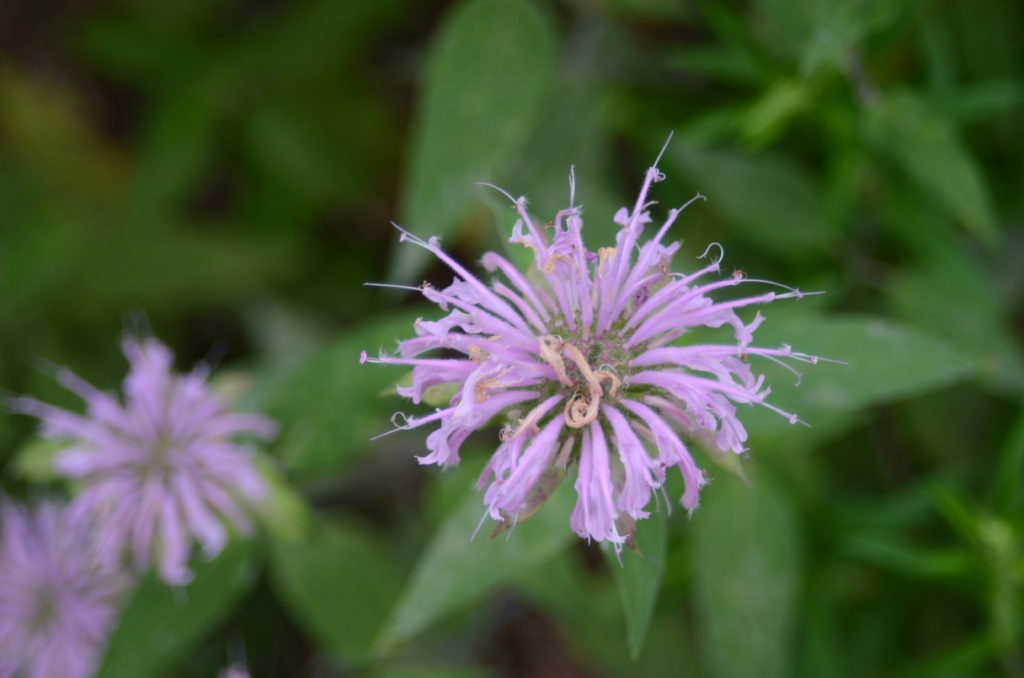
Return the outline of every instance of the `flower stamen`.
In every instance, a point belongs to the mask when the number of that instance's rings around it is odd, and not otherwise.
[[[539,337],[539,348],[542,359],[550,365],[555,372],[560,382],[565,386],[572,386],[573,382],[569,379],[566,371],[564,362],[557,351],[562,345],[562,341],[560,337],[553,335],[543,335]]]
[[[501,379],[504,375],[511,371],[512,367],[507,367],[494,377],[482,379],[474,386],[474,396],[477,402],[485,402],[489,396],[489,390],[515,385],[515,382],[503,381]]]
[[[575,266],[575,263],[569,255],[564,253],[553,253],[546,261],[541,270],[546,273],[550,273],[554,272],[557,261],[562,260],[566,261],[571,266]]]
[[[581,351],[571,343],[565,343],[562,348],[564,352],[576,365],[587,384],[587,396],[577,391],[565,406],[564,413],[567,425],[573,428],[580,428],[590,423],[597,417],[602,393],[599,377],[592,370]],[[613,375],[606,373],[607,377],[617,381]],[[613,383],[613,388],[617,390],[617,386]]]

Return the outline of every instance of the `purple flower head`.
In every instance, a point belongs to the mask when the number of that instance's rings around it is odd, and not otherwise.
[[[232,440],[238,433],[272,438],[276,425],[264,416],[229,412],[223,401],[208,388],[206,367],[198,367],[188,374],[174,373],[172,351],[153,338],[137,340],[128,336],[122,345],[131,367],[123,385],[124,399],[96,389],[65,368],[59,371],[58,381],[84,400],[88,408],[85,416],[27,398],[16,399],[14,409],[41,419],[45,436],[69,442],[56,459],[57,472],[80,482],[82,489],[74,501],[94,514],[101,528],[97,536],[103,555],[114,562],[126,556],[139,568],[146,568],[155,559],[161,577],[170,584],[187,584],[192,575],[188,567],[194,537],[208,559],[218,555],[229,538],[225,522],[246,533],[252,528],[245,509],[262,499],[266,490],[250,450]]]
[[[662,488],[668,468],[678,468],[686,484],[681,504],[693,511],[706,475],[697,467],[684,440],[697,439],[723,452],[743,453],[747,433],[737,414],[740,404],[771,408],[795,424],[798,418],[765,402],[770,390],[748,361],[752,358],[817,362],[816,357],[791,351],[790,347],[752,347],[753,333],[765,318],[757,311],[746,321],[737,312],[777,300],[804,296],[799,290],[737,274],[720,278],[720,256],[690,274],[673,273],[670,264],[680,245],[663,240],[684,207],[673,209],[651,238],[641,240],[651,218],[647,192],[664,177],[655,165],[648,170],[634,207],[620,209],[613,219],[620,226],[614,246],[590,251],[583,244],[581,209],[573,204],[574,182],[570,174],[570,205],[541,226],[527,212],[525,198],[511,199],[519,217],[509,241],[531,249],[532,263],[526,275],[493,251],[483,255],[482,266],[495,277],[487,284],[446,254],[435,237],[425,241],[401,229],[401,239],[429,250],[455,273],[455,280],[444,290],[426,284],[416,289],[448,314],[439,320],[415,322],[416,337],[400,342],[397,356],[361,357],[361,361],[413,366],[411,385],[399,387],[399,394],[419,404],[431,386],[454,383],[457,389],[447,406],[419,418],[396,414],[396,431],[437,423],[426,443],[429,454],[418,458],[422,464],[457,465],[460,446],[472,432],[499,415],[504,419],[498,446],[479,481],[489,515],[502,526],[531,515],[553,490],[569,465],[577,465],[577,502],[571,517],[572,528],[580,537],[622,545],[630,540],[636,520],[647,516],[653,493]],[[734,342],[716,344],[686,344],[687,333],[697,328],[731,327]],[[754,286],[758,291],[716,301],[716,291]]]
[[[10,504],[0,505],[0,678],[15,676],[27,678],[84,678],[93,675],[116,617],[118,599],[131,581],[122,571],[100,558],[92,538],[92,526],[86,513],[44,502],[32,511]]]

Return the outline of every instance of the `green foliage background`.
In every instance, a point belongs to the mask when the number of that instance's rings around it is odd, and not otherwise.
[[[68,364],[93,382],[113,389],[124,371],[117,344],[123,326],[147,327],[175,348],[183,368],[211,353],[221,355],[221,386],[280,420],[283,434],[268,448],[276,490],[263,535],[204,565],[184,597],[149,579],[140,586],[111,642],[101,676],[207,676],[242,653],[259,676],[983,676],[1024,674],[1021,630],[1024,510],[1024,264],[1024,5],[1008,0],[694,0],[260,1],[222,0],[5,3],[0,21],[0,386],[73,406],[49,376],[48,363]],[[808,368],[799,388],[785,372],[771,372],[776,404],[799,412],[812,428],[790,427],[767,412],[750,412],[750,459],[705,459],[714,479],[692,519],[681,510],[643,524],[644,559],[626,552],[622,567],[569,533],[569,485],[508,539],[468,541],[483,509],[471,483],[495,443],[489,434],[472,439],[460,468],[446,474],[416,465],[422,432],[368,441],[403,404],[385,394],[402,373],[356,364],[359,351],[388,347],[430,308],[360,283],[450,279],[417,249],[399,247],[389,219],[443,242],[466,262],[503,243],[513,215],[475,181],[500,184],[547,216],[567,201],[567,169],[574,164],[591,248],[610,242],[614,209],[632,200],[644,171],[672,130],[656,213],[702,192],[710,199],[686,210],[673,232],[685,243],[676,265],[690,267],[709,241],[724,243],[727,267],[829,294],[771,306],[757,339],[849,362]],[[0,483],[17,498],[60,492],[29,421],[0,416]]]

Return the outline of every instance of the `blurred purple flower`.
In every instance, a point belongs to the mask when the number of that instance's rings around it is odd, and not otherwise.
[[[10,504],[0,505],[0,678],[19,676],[26,678],[84,678],[93,674],[107,641],[107,636],[116,618],[118,600],[131,579],[117,567],[98,557],[89,516],[83,512],[44,502],[32,511]]]
[[[208,559],[218,555],[228,539],[225,520],[243,533],[252,530],[246,510],[265,496],[264,482],[254,466],[252,451],[231,439],[241,433],[267,438],[274,436],[276,424],[261,415],[229,412],[222,400],[208,389],[206,367],[198,367],[186,375],[173,372],[173,352],[153,338],[138,340],[128,337],[122,344],[131,368],[123,383],[124,401],[91,386],[66,368],[58,371],[59,382],[86,401],[87,417],[28,398],[15,399],[13,409],[42,419],[44,436],[71,442],[56,458],[57,472],[82,483],[75,503],[97,515],[101,555],[114,562],[127,555],[138,568],[146,568],[155,558],[160,576],[170,584],[187,584],[193,575],[188,567],[194,536]]]
[[[437,423],[439,427],[426,438],[429,454],[418,458],[422,464],[457,465],[461,443],[495,416],[505,417],[499,443],[479,482],[490,517],[500,522],[496,531],[534,513],[559,483],[570,463],[576,462],[578,499],[570,523],[579,536],[620,545],[629,541],[637,520],[646,517],[652,494],[662,488],[668,467],[678,467],[686,483],[681,505],[693,511],[706,477],[693,460],[680,432],[725,452],[743,453],[747,434],[737,414],[737,405],[759,405],[774,410],[795,424],[798,418],[765,402],[769,390],[748,364],[749,357],[816,362],[816,357],[792,351],[789,346],[770,348],[750,346],[754,330],[764,321],[759,311],[746,323],[736,314],[739,309],[804,295],[799,290],[737,274],[708,281],[707,277],[720,272],[721,247],[714,244],[720,256],[692,274],[673,273],[669,265],[680,243],[663,244],[663,238],[684,207],[672,210],[653,238],[641,243],[644,225],[651,221],[647,196],[652,184],[664,179],[656,164],[649,168],[634,207],[618,210],[616,246],[591,252],[583,245],[581,209],[574,205],[574,178],[570,174],[570,207],[557,213],[553,223],[539,225],[527,214],[525,198],[511,199],[519,217],[510,240],[532,250],[532,265],[525,275],[499,254],[487,252],[481,261],[487,272],[503,274],[487,285],[440,249],[436,236],[425,241],[401,229],[401,238],[430,251],[455,273],[455,280],[444,290],[425,284],[414,289],[449,313],[438,321],[416,320],[416,337],[400,342],[398,356],[362,357],[360,361],[413,366],[411,383],[397,392],[419,404],[431,386],[454,383],[458,388],[447,406],[419,418],[395,414],[396,431]],[[676,341],[697,327],[717,328],[731,326],[735,343],[686,344]],[[711,298],[715,291],[750,284],[780,288],[722,302]],[[443,357],[418,357],[441,349]]]

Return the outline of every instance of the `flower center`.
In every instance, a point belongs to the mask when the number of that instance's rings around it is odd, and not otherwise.
[[[141,471],[146,476],[158,479],[166,485],[175,474],[180,465],[181,452],[188,444],[188,440],[183,440],[167,431],[160,431],[154,439],[140,442],[140,446],[146,451],[145,457],[140,462]]]
[[[575,345],[553,335],[544,335],[539,338],[541,356],[555,372],[559,382],[573,391],[563,409],[566,425],[572,428],[580,428],[592,422],[597,416],[601,399],[605,395],[601,384],[606,381],[609,385],[607,396],[614,397],[622,383],[611,369],[604,369],[603,365],[597,371],[593,370],[583,352]],[[569,360],[568,366],[565,359]]]
[[[33,613],[29,621],[29,626],[33,629],[41,630],[49,627],[56,617],[57,607],[57,596],[53,591],[46,587],[39,587],[34,592],[34,600]]]

